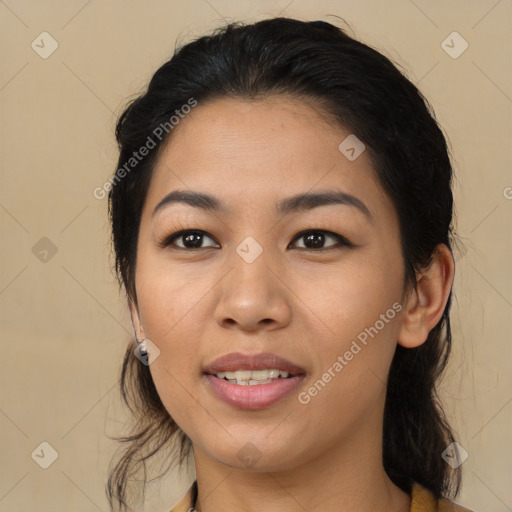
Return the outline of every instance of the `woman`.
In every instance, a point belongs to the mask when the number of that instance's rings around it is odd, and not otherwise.
[[[146,93],[129,105],[118,121],[116,133],[121,155],[108,195],[117,270],[127,295],[137,346],[127,348],[120,386],[136,420],[124,452],[111,471],[107,490],[112,509],[128,509],[129,484],[150,458],[178,439],[180,465],[192,448],[197,479],[174,511],[266,510],[271,511],[375,511],[465,510],[444,498],[456,497],[460,484],[460,464],[447,464],[446,452],[457,459],[457,445],[436,397],[436,381],[446,364],[451,344],[449,313],[454,272],[452,252],[452,170],[444,136],[420,93],[387,58],[324,21],[305,22],[277,17],[250,25],[234,24],[185,45],[153,75]]]

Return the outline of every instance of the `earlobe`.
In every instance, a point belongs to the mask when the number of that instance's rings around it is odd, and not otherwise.
[[[128,299],[128,303],[132,324],[134,331],[135,336],[137,340],[141,340],[146,338],[142,325],[139,314],[138,307],[134,300],[129,297]]]
[[[413,348],[419,346],[427,340],[429,332],[436,326],[442,316],[452,288],[454,273],[454,263],[452,253],[445,244],[439,244],[435,249],[431,265],[417,276],[416,287],[411,289],[408,296],[402,318],[402,324],[398,338],[398,343],[407,348]]]

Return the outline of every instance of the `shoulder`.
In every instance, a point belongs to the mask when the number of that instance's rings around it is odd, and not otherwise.
[[[432,493],[418,483],[414,483],[412,488],[411,497],[411,505],[410,512],[472,512],[472,511],[447,499],[436,499]]]

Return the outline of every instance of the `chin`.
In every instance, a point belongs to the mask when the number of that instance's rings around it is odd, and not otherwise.
[[[239,470],[253,472],[272,472],[289,470],[297,467],[301,462],[299,459],[301,458],[297,445],[292,439],[285,445],[281,444],[277,446],[275,443],[269,443],[268,437],[262,433],[260,437],[246,435],[243,440],[235,440],[235,438],[231,438],[221,445],[209,446],[207,451],[213,459],[226,466]]]

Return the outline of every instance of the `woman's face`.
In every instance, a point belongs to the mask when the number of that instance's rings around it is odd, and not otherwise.
[[[351,132],[327,123],[317,107],[290,97],[278,96],[260,100],[221,99],[196,106],[174,129],[171,140],[162,151],[152,177],[141,220],[136,269],[137,310],[132,309],[134,322],[161,352],[149,368],[159,394],[170,415],[193,442],[196,456],[233,467],[265,471],[296,467],[323,455],[371,456],[380,445],[386,380],[400,329],[404,271],[397,214],[391,202],[378,183],[368,154],[350,138],[338,148]],[[232,383],[213,375],[221,369],[279,369],[287,365],[266,357],[258,367],[242,357],[270,353],[295,365],[294,377],[251,386]],[[167,196],[178,189],[185,194],[213,195],[220,208],[206,208],[208,201],[196,201],[196,206],[180,201],[171,201]],[[336,201],[285,201],[297,195],[343,193]],[[231,365],[210,366],[217,358],[234,353],[243,356]],[[274,375],[244,373],[234,376],[254,380]],[[196,231],[182,236],[170,237],[181,230]]]

